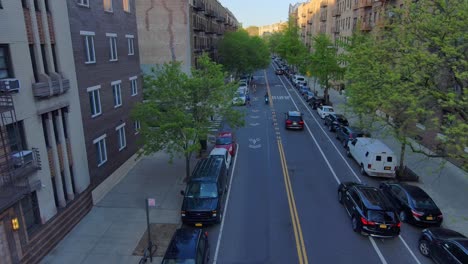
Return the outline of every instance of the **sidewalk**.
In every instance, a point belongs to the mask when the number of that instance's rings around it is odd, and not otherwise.
[[[414,183],[424,189],[433,199],[441,209],[444,215],[444,221],[443,226],[468,235],[468,208],[467,204],[468,198],[468,173],[449,162],[441,158],[429,158],[421,154],[412,152],[411,148],[406,148],[405,159],[405,164],[419,176],[419,183]],[[344,92],[341,96],[338,91],[334,89],[329,89],[330,101],[332,102],[336,112],[345,114],[352,124],[353,120],[352,114],[346,106],[346,97]],[[373,136],[380,139],[386,144],[399,156],[400,154],[400,144],[397,140],[387,133],[383,133],[380,131],[371,131]],[[323,95],[323,89],[317,85],[316,89],[320,95]]]

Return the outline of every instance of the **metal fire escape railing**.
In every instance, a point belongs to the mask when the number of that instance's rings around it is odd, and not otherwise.
[[[30,183],[27,176],[40,168],[40,162],[38,150],[34,149],[28,150],[24,149],[19,130],[12,96],[10,93],[1,91],[0,94],[0,212],[13,204],[24,197],[23,196],[40,186],[40,181]],[[16,138],[16,148],[12,151],[12,146],[11,137]]]

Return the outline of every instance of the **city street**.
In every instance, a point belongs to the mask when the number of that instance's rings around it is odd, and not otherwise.
[[[323,128],[322,121],[314,111],[310,109],[285,77],[275,75],[272,66],[265,71],[256,72],[254,76],[257,87],[256,93],[252,95],[252,106],[244,108],[246,112],[246,126],[236,131],[239,150],[234,171],[228,206],[223,225],[209,228],[212,260],[218,263],[348,263],[353,260],[363,263],[431,263],[428,259],[419,254],[417,243],[421,229],[403,223],[400,237],[388,239],[371,238],[352,232],[351,221],[344,208],[337,201],[337,187],[340,182],[357,181],[377,186],[382,180],[361,176],[357,164],[346,156],[343,147],[334,139],[334,135]],[[284,113],[291,110],[298,110],[303,113],[306,127],[303,131],[287,131],[284,127]],[[270,91],[272,105],[266,105],[263,100],[266,90]],[[217,253],[218,233],[222,234],[219,245]]]

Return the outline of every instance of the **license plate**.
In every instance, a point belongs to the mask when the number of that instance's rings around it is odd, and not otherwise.
[[[384,170],[391,170],[391,167],[390,166],[386,166],[385,165]]]
[[[195,226],[198,227],[202,227],[202,223],[195,223]]]
[[[297,122],[293,122],[293,125],[297,125]]]
[[[384,224],[380,224],[379,227],[383,229],[386,229],[388,227]]]
[[[433,220],[434,218],[431,216],[429,216],[425,219],[429,220]]]

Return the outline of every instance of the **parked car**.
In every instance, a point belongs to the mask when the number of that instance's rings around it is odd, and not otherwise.
[[[326,102],[324,98],[322,97],[315,96],[311,98],[310,98],[308,102],[310,106],[311,106],[313,110],[316,110],[319,106],[324,105],[325,105]]]
[[[300,85],[299,88],[299,94],[300,92],[301,96],[305,96],[303,95],[310,91],[310,88],[309,87],[305,85],[299,84]]]
[[[292,81],[294,86],[297,87],[300,81],[302,83],[305,82],[306,82],[306,80],[304,76],[300,75],[294,75]]]
[[[338,200],[345,208],[352,221],[352,227],[355,232],[372,236],[381,237],[394,237],[399,235],[401,224],[395,211],[392,205],[384,195],[378,188],[367,186],[368,185],[352,182],[344,182],[339,185],[338,190]]]
[[[181,208],[181,219],[184,224],[193,224],[197,227],[201,227],[206,224],[217,223],[221,222],[224,211],[224,207],[227,189],[228,170],[223,159],[219,158],[211,157],[206,159],[202,159],[197,163],[187,184],[185,191],[181,190],[181,195],[184,196]]]
[[[317,108],[317,112],[320,117],[320,118],[324,119],[327,115],[335,113],[333,107],[329,106],[322,105]]]
[[[240,91],[237,91],[234,98],[233,97],[232,104],[235,105],[245,105],[246,103],[246,94]]]
[[[279,68],[277,70],[276,68],[275,74],[278,75],[283,75],[284,73],[283,69]]]
[[[213,157],[222,158],[226,165],[227,169],[229,170],[232,159],[231,155],[227,149],[225,148],[218,148],[214,147],[210,153],[209,157]]]
[[[336,138],[342,143],[343,147],[347,148],[348,142],[349,141],[358,137],[371,137],[371,134],[363,131],[358,128],[354,127],[344,126],[340,126],[342,127],[336,127]]]
[[[325,126],[327,126],[330,132],[336,131],[336,128],[342,126],[348,126],[349,124],[349,123],[345,116],[340,114],[329,114],[329,115],[325,117],[324,122]]]
[[[310,90],[308,91],[307,92],[303,94],[303,98],[307,101],[308,101],[313,97],[316,95],[311,91]]]
[[[432,259],[435,263],[442,264],[450,263],[459,264],[464,264],[468,263],[468,238],[458,232],[448,229],[433,227],[431,228],[423,229],[419,242],[419,250],[421,254]]]
[[[348,157],[352,157],[359,165],[361,174],[370,176],[394,178],[396,176],[397,158],[391,149],[378,139],[370,138],[358,138],[348,141],[347,153]]]
[[[286,113],[285,114],[286,117],[285,122],[285,128],[288,129],[298,129],[303,130],[304,128],[304,122],[302,117],[302,113],[301,113],[297,111],[290,111]]]
[[[228,150],[231,156],[235,156],[236,152],[236,146],[237,148],[234,132],[225,131],[219,133],[216,138],[215,144],[215,148],[224,148]]]
[[[439,227],[443,221],[443,214],[435,203],[426,192],[419,187],[402,183],[382,183],[380,186],[384,193],[393,203],[399,214],[400,219],[402,222],[406,222],[417,225],[428,226],[435,226]]]
[[[168,246],[161,264],[188,263],[198,263],[202,264],[209,263],[210,253],[210,249],[208,237],[208,233],[203,231],[202,229],[184,228],[180,228],[175,231],[172,237],[171,241]]]

